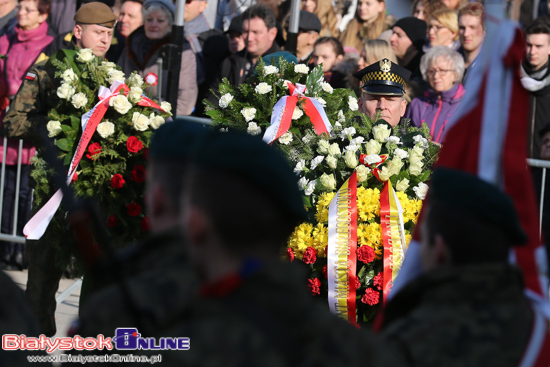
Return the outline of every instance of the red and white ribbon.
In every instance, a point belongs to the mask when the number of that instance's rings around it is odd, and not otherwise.
[[[104,115],[109,107],[109,100],[114,97],[122,93],[127,94],[129,89],[124,82],[116,80],[109,89],[101,86],[98,93],[100,101],[89,111],[82,115],[81,122],[83,132],[79,140],[76,151],[70,163],[66,181],[68,186],[70,184],[79,164],[79,163],[87,148],[89,143]],[[56,192],[40,210],[28,221],[23,230],[25,237],[30,240],[39,240],[45,232],[55,213],[59,207],[63,196],[60,188]],[[153,107],[162,110],[155,102],[146,97],[142,96],[142,100],[136,104],[146,107]]]
[[[306,86],[298,83],[294,86],[291,82],[287,82],[291,96],[283,96],[275,105],[271,117],[271,125],[267,129],[264,135],[263,140],[269,144],[271,144],[289,130],[293,114],[298,101],[304,100],[303,108],[306,115],[309,116],[314,128],[318,135],[325,133],[330,136],[330,131],[332,130],[332,126],[321,103],[315,98],[305,96]]]

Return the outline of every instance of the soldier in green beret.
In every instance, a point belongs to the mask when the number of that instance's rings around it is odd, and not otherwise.
[[[400,358],[403,366],[520,366],[530,341],[534,315],[525,293],[521,271],[508,263],[511,247],[524,244],[528,239],[521,227],[512,200],[498,188],[469,173],[445,168],[436,168],[432,178],[422,230],[421,254],[423,274],[400,290],[386,305],[382,335],[392,349],[391,353]],[[543,332],[548,333],[548,321],[543,321]]]
[[[399,124],[406,111],[407,102],[404,98],[406,84],[411,74],[410,71],[394,63],[388,59],[383,59],[363,69],[354,73],[353,76],[361,81],[360,85],[362,90],[359,102],[359,109],[372,119],[379,113],[379,118],[385,120],[393,127]]]
[[[41,146],[40,136],[47,136],[46,126],[49,120],[48,111],[58,104],[59,98],[56,92],[61,83],[61,79],[55,78],[55,67],[46,61],[38,63],[29,70],[3,121],[5,134],[9,138],[20,138],[34,143],[39,151]],[[40,332],[48,336],[53,336],[56,332],[55,320],[54,316],[56,305],[55,296],[63,270],[58,268],[55,264],[56,254],[54,244],[44,241],[26,241],[29,271],[26,291],[40,323]],[[73,43],[71,47],[90,48],[95,56],[103,57],[108,50],[116,20],[116,16],[107,5],[97,2],[92,2],[82,6],[74,17],[75,22]],[[34,212],[39,208],[33,208]]]

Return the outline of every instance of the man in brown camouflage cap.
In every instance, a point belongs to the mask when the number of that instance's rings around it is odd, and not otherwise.
[[[40,136],[46,134],[46,126],[49,120],[48,112],[59,103],[59,98],[56,93],[61,81],[55,77],[56,67],[47,61],[43,61],[30,68],[4,119],[5,135],[11,138],[21,138],[34,143],[40,153],[41,147]],[[56,257],[55,244],[48,240],[48,230],[40,241],[26,241],[29,266],[27,287],[26,292],[31,302],[40,323],[40,332],[48,336],[53,336],[56,331],[54,315],[56,306],[55,294],[57,290],[63,269],[56,265]],[[75,22],[73,42],[71,48],[90,48],[96,56],[103,57],[108,50],[116,20],[116,16],[107,5],[97,2],[92,2],[82,6],[74,17]],[[33,211],[39,209],[35,207]]]

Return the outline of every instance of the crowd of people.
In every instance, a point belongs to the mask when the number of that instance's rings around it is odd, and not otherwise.
[[[512,203],[500,190],[467,174],[439,168],[434,174],[422,245],[424,275],[388,303],[380,335],[354,329],[313,301],[299,283],[293,267],[280,261],[280,248],[304,215],[295,176],[282,157],[265,143],[246,135],[216,133],[177,119],[159,128],[151,143],[147,201],[153,236],[114,258],[103,268],[106,281],[88,300],[71,332],[81,336],[111,335],[118,326],[134,326],[148,337],[188,336],[193,341],[190,352],[166,351],[165,360],[173,365],[363,365],[367,353],[371,365],[476,365],[483,363],[512,366],[522,363],[534,316],[523,293],[521,274],[507,262],[510,248],[526,241]],[[359,0],[351,11],[342,1],[302,0],[295,54],[297,61],[313,67],[322,64],[325,80],[335,88],[355,89],[361,111],[370,117],[379,117],[396,127],[407,117],[416,127],[426,123],[434,142],[444,144],[445,130],[468,90],[468,72],[474,69],[485,37],[485,10],[478,2],[418,0],[411,5],[411,16],[397,19],[388,14],[385,0]],[[82,47],[119,65],[125,73],[156,74],[162,87],[144,91],[156,99],[167,99],[168,72],[157,62],[169,41],[177,10],[172,0],[124,0],[119,5],[85,1],[75,7],[73,29],[66,29],[64,17],[49,17],[54,5],[48,0],[15,0],[0,4],[0,78],[0,115],[8,138],[27,140],[19,157],[19,141],[8,140],[5,156],[1,144],[0,157],[6,164],[2,233],[11,233],[14,219],[22,229],[29,213],[31,189],[23,179],[18,211],[13,202],[18,162],[22,164],[22,176],[28,178],[33,147],[57,91],[54,70],[42,62],[60,49]],[[177,98],[176,115],[204,116],[203,99],[218,102],[217,88],[224,77],[234,86],[247,82],[260,58],[284,50],[289,30],[288,0],[280,3],[261,1],[244,9],[225,1],[218,4],[233,9],[211,25],[205,16],[206,0],[188,0],[185,4],[185,31]],[[523,86],[530,92],[532,103],[528,140],[530,157],[547,159],[549,142],[547,121],[550,93],[550,19],[539,17],[525,27],[526,50],[521,72]],[[55,295],[62,270],[55,267],[55,249],[51,244],[26,242],[29,267],[27,294],[32,305],[20,309],[37,316],[37,325],[29,323],[17,333],[55,335]],[[25,268],[23,245],[1,243],[0,260],[4,268]],[[5,289],[15,300],[18,290]],[[472,293],[475,284],[485,285]],[[437,343],[439,353],[430,352]]]

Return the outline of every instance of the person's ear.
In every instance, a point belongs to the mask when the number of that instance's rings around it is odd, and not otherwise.
[[[80,40],[82,37],[83,30],[82,25],[76,24],[73,30],[74,35],[76,39]]]
[[[277,35],[277,29],[278,28],[274,27],[268,30],[268,32],[269,38],[272,43],[275,39]]]
[[[400,117],[403,117],[406,111],[407,101],[404,99],[402,99],[401,104],[401,108]]]

